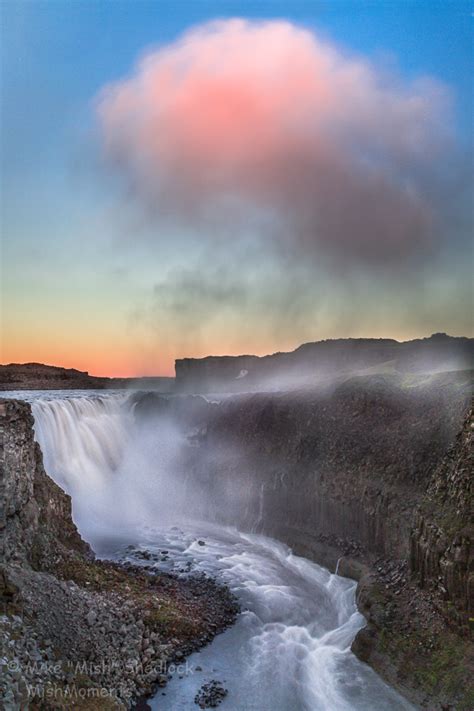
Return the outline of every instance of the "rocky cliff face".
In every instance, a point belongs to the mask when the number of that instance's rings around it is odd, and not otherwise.
[[[0,442],[0,464],[2,471],[2,493],[3,509],[0,522],[1,538],[4,562],[27,563],[33,567],[45,566],[49,560],[70,554],[77,554],[88,557],[93,556],[90,547],[81,538],[72,520],[70,497],[46,475],[43,465],[42,454],[32,435],[33,418],[28,404],[17,401],[0,402],[1,437]]]
[[[472,445],[474,430],[474,419],[472,409],[466,419],[463,428],[448,451],[444,460],[434,471],[426,495],[422,501],[411,536],[410,566],[421,587],[432,591],[438,598],[438,603],[444,614],[452,624],[461,628],[467,635],[469,624],[474,624],[474,460]]]
[[[435,334],[428,338],[400,343],[391,339],[339,339],[304,344],[292,352],[275,354],[262,357],[250,356],[222,357],[212,356],[200,359],[182,359],[176,361],[176,389],[182,392],[243,392],[294,388],[332,378],[369,372],[402,373],[411,374],[455,370],[472,368],[474,360],[474,339],[449,337],[445,334]]]
[[[238,390],[240,385],[248,382],[248,374],[259,370],[260,360],[257,356],[245,355],[241,356],[211,356],[200,359],[187,358],[175,360],[176,387],[179,391],[194,392],[208,392],[219,391],[224,387],[230,388],[231,393]]]
[[[368,662],[391,683],[398,686],[424,707],[467,711],[474,707],[474,685],[471,671],[474,667],[474,646],[472,642],[474,557],[473,499],[472,482],[472,451],[473,413],[471,408],[467,413],[459,432],[438,464],[432,468],[426,490],[413,514],[409,539],[410,549],[409,556],[400,560],[382,559],[375,562],[361,580],[358,590],[358,604],[368,621],[368,626],[359,633],[352,648],[360,658]]]

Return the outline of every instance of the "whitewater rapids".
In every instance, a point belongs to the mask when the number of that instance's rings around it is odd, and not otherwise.
[[[132,400],[128,394],[69,396],[59,393],[16,395],[31,400],[37,439],[43,451],[46,471],[72,496],[74,517],[82,534],[101,555],[137,561],[129,550],[129,544],[157,555],[157,566],[183,575],[202,570],[224,581],[237,596],[243,609],[236,624],[188,660],[188,674],[177,676],[149,702],[155,711],[195,710],[194,696],[203,683],[217,678],[229,691],[220,708],[230,711],[394,711],[414,708],[349,651],[352,640],[365,623],[355,604],[356,582],[329,573],[326,569],[293,554],[287,546],[263,536],[201,522],[190,522],[185,510],[192,509],[193,501],[186,501],[187,487],[174,480],[173,461],[179,448],[185,446],[181,436],[171,430],[160,434],[134,422]]]

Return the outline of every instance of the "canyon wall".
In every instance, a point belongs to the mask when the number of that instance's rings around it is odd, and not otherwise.
[[[409,559],[415,510],[424,498],[434,472],[445,467],[445,455],[455,441],[468,408],[470,395],[470,375],[462,372],[456,375],[440,375],[406,388],[400,379],[378,376],[352,378],[334,388],[276,393],[240,394],[211,403],[198,396],[166,400],[152,396],[138,396],[137,416],[173,417],[190,435],[192,445],[182,466],[189,480],[206,492],[203,515],[216,517],[220,521],[233,523],[307,545],[332,537],[369,555]]]
[[[339,572],[359,579],[358,603],[368,622],[353,644],[354,652],[420,706],[432,709],[451,708],[461,711],[474,707],[474,693],[470,671],[474,658],[469,628],[473,614],[472,440],[471,377],[468,371],[409,379],[382,375],[350,378],[330,386],[292,392],[239,394],[213,402],[198,396],[164,397],[153,393],[133,395],[135,417],[155,429],[173,423],[190,444],[181,448],[175,474],[189,487],[189,514],[275,536],[303,554]],[[4,510],[0,522],[4,560],[0,581],[6,612],[21,614],[25,640],[33,633],[51,639],[65,658],[102,657],[107,649],[121,666],[121,648],[141,650],[139,637],[130,631],[140,617],[144,600],[124,595],[129,583],[124,572],[110,571],[92,560],[92,553],[72,523],[70,498],[44,473],[40,448],[34,443],[30,406],[16,401],[0,401],[1,447]],[[126,703],[147,681],[129,678],[120,694]],[[89,612],[102,623],[84,628],[81,622]],[[133,607],[134,623],[124,625],[124,614]],[[16,689],[14,698],[24,698],[24,689]],[[47,648],[36,650],[36,655],[51,654]]]
[[[410,538],[410,565],[421,586],[437,593],[444,613],[455,626],[474,628],[474,458],[473,454],[474,412],[470,410],[463,427],[441,463],[435,468],[426,493],[422,500]]]
[[[18,565],[25,564],[35,567],[48,567],[48,561],[67,555],[92,556],[90,548],[81,538],[72,520],[70,497],[45,474],[41,450],[33,437],[33,418],[29,405],[18,401],[0,401],[0,461],[2,488],[2,508],[0,522],[1,543],[4,563]]]

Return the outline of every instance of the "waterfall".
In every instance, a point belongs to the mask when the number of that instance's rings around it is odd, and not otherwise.
[[[265,485],[263,482],[260,487],[258,502],[258,512],[256,522],[252,529],[253,532],[260,532],[263,522],[264,503]]]
[[[87,489],[92,490],[102,483],[104,477],[112,476],[119,466],[129,439],[132,421],[131,410],[127,405],[127,397],[122,395],[99,396],[62,399],[36,400],[31,404],[35,422],[35,436],[41,447],[43,453],[45,468],[49,475],[71,495],[79,494],[81,490]]]
[[[46,472],[72,497],[73,517],[82,535],[95,546],[100,548],[101,542],[111,536],[125,535],[138,526],[154,525],[166,519],[186,515],[193,495],[186,486],[186,480],[178,460],[188,442],[171,422],[161,422],[159,427],[151,423],[135,422],[133,395],[122,393],[64,398],[60,396],[36,399],[31,403],[35,422],[35,436],[42,449]]]

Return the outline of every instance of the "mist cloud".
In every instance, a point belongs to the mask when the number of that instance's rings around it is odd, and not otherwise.
[[[309,31],[286,22],[249,22],[240,19],[212,22],[187,32],[179,41],[145,55],[130,77],[106,87],[97,102],[107,157],[125,174],[135,193],[156,217],[193,225],[203,234],[222,234],[222,239],[229,239],[228,226],[254,229],[274,246],[312,257],[327,253],[357,261],[400,261],[431,249],[439,233],[435,178],[449,145],[449,98],[443,86],[426,79],[407,84],[378,70],[366,60],[347,56],[336,46]]]

